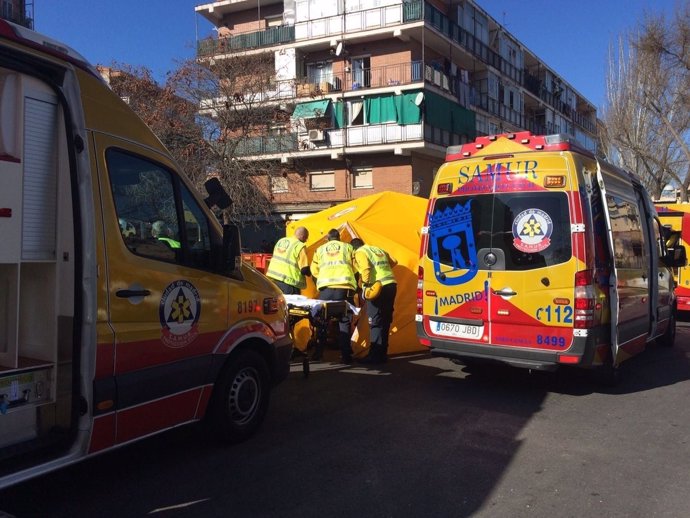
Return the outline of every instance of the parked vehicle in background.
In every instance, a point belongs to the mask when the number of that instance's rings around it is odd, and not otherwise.
[[[662,224],[672,230],[666,245],[674,247],[684,247],[686,256],[690,254],[690,203],[675,203],[655,202],[655,206]],[[687,314],[690,310],[690,266],[686,265],[673,268],[674,277],[676,284],[675,291],[678,310]]]
[[[217,180],[207,182],[208,198],[200,198],[161,143],[121,99],[111,92],[95,70],[75,51],[38,33],[0,20],[0,319],[0,488],[179,425],[207,418],[211,429],[228,442],[245,440],[258,429],[267,410],[271,387],[287,377],[292,347],[286,304],[278,289],[262,275],[242,263],[237,228],[220,225],[208,207],[228,208],[230,200]]]
[[[431,192],[421,246],[417,303],[417,330],[420,341],[436,354],[465,364],[474,360],[493,360],[528,369],[551,370],[561,365],[597,367],[614,379],[617,366],[657,338],[670,346],[675,338],[676,308],[671,267],[686,263],[683,248],[668,251],[653,204],[636,177],[604,162],[561,135],[537,136],[523,132],[478,138],[474,143],[448,148],[446,161],[437,173]]]

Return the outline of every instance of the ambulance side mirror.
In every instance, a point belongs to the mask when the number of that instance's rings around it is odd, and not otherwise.
[[[687,261],[686,250],[684,246],[680,244],[676,246],[667,248],[667,252],[661,261],[668,267],[677,268],[687,266]]]
[[[208,194],[204,201],[209,208],[215,206],[222,210],[229,208],[232,204],[232,200],[223,187],[218,178],[211,178],[204,183],[204,186]]]
[[[238,270],[240,268],[241,260],[241,245],[239,229],[236,225],[227,224],[223,226],[223,236],[222,259],[223,270],[228,273]]]

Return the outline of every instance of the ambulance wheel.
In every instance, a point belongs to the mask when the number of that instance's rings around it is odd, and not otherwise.
[[[221,371],[211,404],[211,425],[214,432],[221,440],[231,443],[237,443],[246,440],[256,432],[262,423],[268,409],[270,393],[270,376],[266,363],[260,355],[253,351],[245,350],[239,352]]]
[[[665,347],[672,347],[674,344],[676,336],[676,325],[677,327],[676,318],[676,312],[672,311],[670,318],[669,325],[665,333],[661,336],[658,339],[659,344]]]

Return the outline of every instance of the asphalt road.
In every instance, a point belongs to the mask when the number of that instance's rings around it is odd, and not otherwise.
[[[624,379],[615,389],[602,389],[581,372],[535,373],[506,368],[474,373],[424,354],[394,359],[381,370],[324,363],[314,366],[309,379],[303,379],[299,366],[274,393],[269,414],[261,432],[247,443],[226,448],[208,440],[200,427],[181,428],[0,492],[0,509],[19,518],[32,517],[356,517],[476,516],[481,517],[690,517],[690,326],[683,324],[673,349],[654,347],[624,364]]]

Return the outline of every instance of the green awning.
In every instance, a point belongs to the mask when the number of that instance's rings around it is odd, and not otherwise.
[[[410,92],[395,96],[395,102],[397,114],[397,122],[399,125],[418,124],[421,122],[421,109],[414,103],[415,99],[419,92],[415,91],[416,92]]]
[[[338,101],[333,104],[334,118],[334,127],[337,129],[341,129],[345,127],[344,112],[344,104],[342,101]]]
[[[365,105],[365,112],[367,115],[367,121],[371,124],[379,124],[389,122],[396,122],[397,118],[397,112],[393,95],[384,95],[380,96],[368,97],[364,100]]]
[[[476,137],[476,115],[473,111],[465,109],[456,102],[436,94],[429,92],[425,92],[425,120],[431,125],[458,135],[465,135],[472,139]]]
[[[297,104],[292,114],[292,119],[302,118],[304,119],[325,117],[331,101],[328,99],[324,100],[316,100]]]

